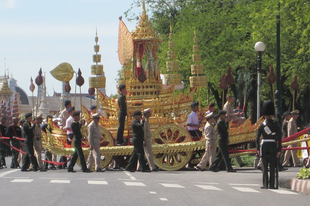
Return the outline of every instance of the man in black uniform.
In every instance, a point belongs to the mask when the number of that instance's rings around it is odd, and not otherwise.
[[[272,119],[275,112],[273,102],[270,100],[263,102],[262,109],[262,114],[265,119],[258,129],[257,132],[256,142],[256,146],[258,153],[262,158],[263,166],[263,185],[262,189],[276,189],[275,184],[275,171],[276,163],[277,159],[276,158],[280,156],[281,152],[281,129],[278,125],[276,121]],[[270,168],[270,182],[268,179],[268,164]],[[259,138],[262,136],[262,139]],[[268,183],[269,182],[269,186]]]
[[[36,126],[31,124],[32,120],[32,113],[27,113],[25,116],[26,121],[23,126],[23,129],[25,133],[25,137],[26,139],[25,141],[27,154],[26,155],[25,160],[22,166],[21,171],[28,171],[28,169],[31,161],[32,166],[31,170],[33,171],[37,171],[39,169],[36,157],[34,155],[33,141],[34,139],[34,127]]]
[[[81,112],[77,111],[73,113],[73,117],[74,119],[71,125],[71,128],[73,133],[74,139],[74,143],[75,151],[72,156],[72,158],[68,166],[68,172],[75,172],[73,169],[77,159],[79,156],[81,167],[82,167],[82,171],[86,173],[90,173],[91,171],[88,169],[87,168],[83,151],[81,147],[82,135],[80,130],[81,128],[81,124],[79,123],[80,117],[80,113]]]
[[[120,93],[118,97],[118,102],[119,110],[118,117],[119,123],[117,132],[116,145],[124,145],[123,134],[124,132],[125,118],[127,115],[127,109],[126,96],[127,94],[126,85],[122,84],[123,85],[119,85],[119,89]]]
[[[224,158],[224,162],[226,167],[226,171],[229,172],[235,172],[237,171],[232,168],[229,158],[228,147],[228,136],[227,125],[225,121],[226,117],[226,112],[225,110],[221,110],[218,115],[219,115],[219,119],[217,123],[218,139],[219,150],[216,156],[214,161],[209,169],[210,171],[217,172],[222,158]]]
[[[20,140],[17,140],[16,137],[20,138],[22,137],[21,128],[18,126],[19,120],[17,117],[14,117],[13,120],[13,124],[12,124],[7,128],[6,135],[8,137],[10,137],[11,143],[12,146],[18,149],[20,149]],[[12,160],[10,168],[18,168],[19,166],[17,159],[18,159],[19,153],[18,151],[12,148]]]
[[[146,162],[144,156],[144,150],[143,145],[145,145],[144,138],[144,130],[143,130],[145,119],[143,118],[142,122],[140,122],[142,115],[141,111],[135,111],[134,114],[134,120],[132,121],[132,125],[133,135],[132,142],[134,145],[134,150],[132,154],[126,167],[126,171],[134,172],[137,166],[137,160],[139,160],[139,163],[142,169],[141,171],[144,172],[151,172],[151,171],[147,169]]]

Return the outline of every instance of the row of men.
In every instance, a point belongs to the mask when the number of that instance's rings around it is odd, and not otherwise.
[[[276,121],[273,119],[274,113],[274,104],[270,101],[265,101],[262,108],[262,113],[265,119],[257,131],[256,146],[258,154],[261,158],[261,166],[263,169],[263,188],[275,188],[275,169],[276,161],[279,161],[282,147],[281,142],[282,138],[285,138],[297,132],[296,120],[300,112],[296,110],[292,112],[285,112],[282,127],[282,132]],[[235,172],[231,166],[228,153],[228,142],[229,142],[227,130],[227,122],[235,120],[242,121],[242,118],[235,118],[240,116],[240,114],[236,114],[232,119],[229,111],[221,110],[218,115],[213,115],[215,104],[211,104],[205,116],[207,121],[203,130],[203,134],[206,140],[206,149],[204,154],[196,169],[200,171],[204,171],[208,161],[209,163],[209,171],[217,172],[221,160],[223,157],[227,172]],[[187,122],[189,132],[194,136],[199,136],[199,127],[202,119],[199,120],[197,112],[198,110],[198,103],[191,103],[192,112],[189,116]],[[282,153],[283,158],[283,162],[280,166],[280,171],[286,170],[283,166],[287,166],[291,156],[293,156],[293,160],[294,166],[298,166],[298,159],[296,154],[296,150],[288,150],[284,153]],[[268,163],[270,168],[270,180],[268,186]],[[217,118],[217,136],[214,128],[214,124]],[[216,141],[218,141],[219,148],[217,155],[216,152],[217,146]],[[309,167],[310,163],[310,157],[308,160],[306,167]],[[231,95],[227,98],[228,104],[231,100]],[[298,145],[290,145],[287,147],[295,147]]]
[[[136,111],[134,114],[134,118],[132,123],[133,137],[131,140],[134,146],[134,151],[127,165],[126,170],[133,171],[137,168],[133,166],[137,164],[137,160],[139,160],[139,164],[143,172],[156,171],[158,170],[155,165],[153,160],[153,156],[151,146],[151,136],[152,136],[148,120],[151,115],[151,110],[146,108],[143,112],[144,117],[141,121],[142,115],[141,111]],[[95,160],[95,167],[96,171],[104,171],[100,166],[100,154],[99,149],[101,136],[98,123],[99,121],[99,113],[94,114],[94,112],[97,112],[95,106],[91,106],[91,112],[93,119],[92,123],[88,127],[88,136],[91,153],[90,156],[93,155]],[[60,120],[59,124],[61,129],[67,131],[69,145],[73,137],[80,136],[79,131],[72,128],[72,123],[75,121],[70,118],[71,114],[74,114],[74,109],[71,104],[69,100],[65,102],[65,109],[61,112],[60,116]],[[127,93],[125,85],[119,85],[120,93],[120,97],[118,102],[120,110],[119,115],[119,127],[116,140],[116,145],[124,145],[123,134],[124,130],[125,116],[127,116],[127,110],[126,97],[125,97]],[[85,164],[82,162],[85,162],[82,151],[77,153],[80,158],[82,169],[84,171]],[[80,151],[80,146],[77,145],[81,143],[74,142],[74,144],[76,151]],[[89,156],[88,160],[87,169],[90,169],[92,161]],[[69,163],[68,170],[70,173],[73,169]],[[147,161],[149,166],[149,170],[146,165],[145,157]],[[93,122],[96,122],[94,126]],[[96,120],[93,118],[97,118]]]

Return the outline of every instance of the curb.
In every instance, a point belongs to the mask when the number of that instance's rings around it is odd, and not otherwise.
[[[290,182],[290,189],[300,193],[309,195],[310,193],[310,180],[301,180],[296,178],[292,178]]]

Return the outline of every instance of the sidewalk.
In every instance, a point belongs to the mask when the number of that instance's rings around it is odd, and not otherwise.
[[[302,167],[295,168],[293,167],[289,167],[287,171],[281,172],[279,174],[279,187],[290,189],[297,192],[304,194],[310,195],[310,179],[305,180],[297,179],[297,175],[300,170]]]

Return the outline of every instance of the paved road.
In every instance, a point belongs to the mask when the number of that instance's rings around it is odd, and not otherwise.
[[[300,194],[286,189],[281,188],[278,190],[260,190],[261,178],[261,174],[259,170],[245,169],[241,169],[236,173],[227,173],[223,171],[218,173],[191,171],[163,171],[148,173],[120,171],[107,171],[103,173],[82,173],[76,166],[77,173],[69,173],[64,170],[60,170],[44,172],[22,172],[16,169],[4,169],[0,170],[0,206],[18,205],[29,206],[44,205],[49,206],[56,205],[60,206],[97,205],[146,205],[150,206],[157,205],[207,205],[222,206],[234,205],[243,206],[247,205],[256,206],[309,204],[309,196]],[[288,177],[297,174],[298,168],[293,168],[286,172],[280,173],[280,177]]]

